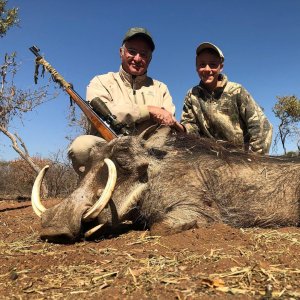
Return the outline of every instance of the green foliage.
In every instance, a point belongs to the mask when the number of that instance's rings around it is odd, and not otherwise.
[[[295,157],[299,156],[299,152],[295,151],[288,151],[285,155],[288,157]]]
[[[280,123],[278,129],[278,133],[275,138],[275,146],[279,138],[280,138],[281,143],[286,155],[286,148],[285,146],[287,137],[293,137],[297,139],[296,143],[299,144],[300,131],[297,124],[300,120],[300,100],[294,95],[291,96],[287,96],[279,97],[277,95],[277,101],[274,107],[273,106],[273,111],[276,117],[280,119]]]
[[[292,123],[299,122],[300,120],[300,101],[295,95],[291,96],[277,97],[277,102],[273,108],[273,112],[274,112],[276,117],[277,117],[285,123]]]
[[[13,26],[18,24],[19,21],[18,16],[18,8],[14,8],[8,9],[6,7],[8,1],[6,0],[0,0],[0,37],[2,37],[5,35],[9,28],[13,27]]]

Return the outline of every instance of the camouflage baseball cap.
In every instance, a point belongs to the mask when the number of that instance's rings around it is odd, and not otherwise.
[[[140,36],[146,39],[148,42],[152,51],[153,52],[155,48],[155,44],[154,43],[151,35],[147,29],[139,27],[135,27],[131,28],[127,31],[123,40],[123,44],[128,40],[129,40],[134,37],[139,36]]]
[[[203,42],[205,43],[201,43],[197,48],[196,51],[196,55],[198,56],[200,52],[204,50],[205,49],[211,49],[215,50],[220,57],[222,62],[223,62],[225,58],[224,57],[224,56],[222,52],[217,46],[213,44],[208,42]]]

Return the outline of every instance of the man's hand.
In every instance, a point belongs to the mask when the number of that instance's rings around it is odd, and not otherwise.
[[[178,122],[172,114],[163,108],[154,106],[148,106],[150,117],[152,119],[159,124],[173,127],[176,131],[181,132],[185,132],[185,129],[183,125]]]
[[[150,116],[151,119],[160,124],[164,125],[173,126],[176,121],[176,120],[172,114],[163,108],[154,106],[148,106],[148,108]]]
[[[174,128],[176,128],[174,129],[178,132],[186,132],[185,127],[177,121],[171,126]]]

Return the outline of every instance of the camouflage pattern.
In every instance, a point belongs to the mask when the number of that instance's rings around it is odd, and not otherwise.
[[[129,74],[125,72],[121,65],[119,72],[114,73],[112,72],[94,77],[88,85],[86,97],[87,101],[91,101],[93,98],[98,97],[104,102],[113,114],[117,117],[118,121],[128,124],[133,135],[134,134],[138,134],[150,126],[156,124],[155,122],[151,120],[147,106],[149,105],[163,107],[174,115],[175,113],[175,107],[167,87],[164,83],[149,77],[145,74],[134,78]]]
[[[272,139],[272,126],[261,109],[244,87],[237,83],[229,82],[224,74],[220,74],[220,80],[217,88],[211,93],[205,89],[202,83],[189,90],[185,98],[181,120],[181,124],[185,126],[187,132],[220,140],[228,141],[236,145],[243,146],[246,151],[251,151],[264,154],[269,152]]]

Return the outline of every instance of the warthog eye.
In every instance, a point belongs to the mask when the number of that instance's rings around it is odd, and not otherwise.
[[[166,151],[155,148],[152,148],[148,150],[149,155],[153,156],[158,159],[163,159],[167,154],[167,152]]]
[[[144,165],[140,165],[137,169],[139,181],[142,183],[147,183],[148,181],[148,171],[147,173],[148,168],[148,164],[142,164]]]

